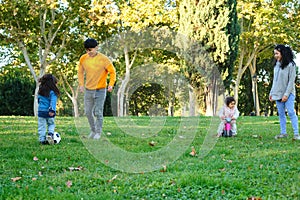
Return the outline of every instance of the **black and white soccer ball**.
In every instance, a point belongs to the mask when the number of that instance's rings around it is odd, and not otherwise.
[[[61,139],[61,137],[59,133],[58,132],[54,132],[53,137],[54,144],[56,144],[60,143]]]

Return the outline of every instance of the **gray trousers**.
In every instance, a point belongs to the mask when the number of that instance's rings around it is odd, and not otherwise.
[[[84,99],[85,113],[86,115],[92,132],[97,134],[97,133],[101,134],[102,132],[103,120],[103,116],[104,104],[106,97],[106,89],[94,90],[90,90],[86,89],[85,92]]]

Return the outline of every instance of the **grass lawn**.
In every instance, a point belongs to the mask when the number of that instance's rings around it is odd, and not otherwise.
[[[147,117],[133,117],[119,122],[112,117],[105,118],[103,134],[100,141],[90,140],[86,138],[88,134],[87,122],[83,119],[77,121],[70,117],[56,117],[56,129],[62,136],[61,144],[55,145],[42,145],[38,144],[37,125],[37,118],[31,117],[9,117],[1,116],[0,121],[0,199],[129,199],[246,199],[253,197],[267,199],[300,199],[300,141],[293,141],[291,123],[287,124],[289,139],[275,140],[274,136],[279,133],[278,117],[239,117],[238,122],[238,136],[233,138],[215,138],[211,131],[217,128],[210,117],[190,118],[185,118],[183,123],[179,118],[157,119],[151,122]],[[189,155],[194,147],[196,156]]]

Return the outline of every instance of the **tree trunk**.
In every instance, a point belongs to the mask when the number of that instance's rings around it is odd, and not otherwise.
[[[34,109],[34,116],[37,117],[38,113],[38,94],[39,86],[37,83],[36,86],[34,96],[33,111]]]
[[[219,88],[217,77],[218,78],[214,72],[213,75],[211,82],[206,88],[206,114],[204,115],[209,116],[215,116],[217,112],[218,104]]]
[[[242,78],[244,73],[246,70],[250,65],[252,63],[255,56],[257,54],[258,48],[254,48],[251,53],[247,60],[245,65],[243,65],[244,63],[245,52],[247,52],[242,48],[241,48],[239,61],[238,72],[236,80],[236,83],[234,89],[234,97],[236,101],[236,104],[238,104],[238,95],[240,82]]]
[[[125,94],[126,88],[130,79],[130,71],[132,63],[130,63],[129,53],[127,48],[125,45],[124,50],[124,52],[126,68],[125,76],[123,80],[121,81],[121,85],[118,90],[117,94],[118,98],[118,116],[120,116],[121,117],[126,115],[125,112]]]
[[[35,72],[30,60],[27,50],[23,42],[24,41],[18,41],[18,46],[22,52],[23,55],[26,63],[29,68],[32,75],[36,84],[36,86],[34,96],[33,111],[34,109],[34,116],[37,116],[38,108],[38,102],[37,97],[39,86],[38,79]]]
[[[79,112],[77,98],[73,98],[71,99],[73,104],[74,117],[79,117]]]
[[[249,65],[250,75],[251,73],[252,85],[252,90],[254,106],[255,115],[258,116],[260,115],[260,109],[258,96],[257,83],[256,66],[256,55],[255,55],[252,60],[251,64]]]
[[[120,117],[125,116],[125,91],[128,83],[130,79],[130,70],[128,71],[126,70],[125,76],[123,80],[121,81],[121,85],[119,89],[118,90],[117,94],[118,98],[118,116]]]
[[[195,97],[192,86],[189,85],[189,116],[195,116],[195,105],[196,105],[195,101]]]
[[[254,77],[252,80],[252,88],[253,100],[254,104],[253,108],[254,106],[255,115],[258,116],[260,115],[260,108],[258,96],[257,83],[257,81]],[[251,77],[255,76],[257,75],[254,75]]]
[[[174,114],[174,110],[173,101],[173,97],[171,97],[171,101],[169,101],[168,108],[168,116],[172,116],[173,118]]]

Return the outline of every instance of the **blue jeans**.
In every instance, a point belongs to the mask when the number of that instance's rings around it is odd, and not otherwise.
[[[55,127],[55,122],[54,118],[48,118],[38,117],[38,129],[39,141],[42,142],[46,140],[47,127],[48,125],[48,133],[54,133]]]
[[[87,90],[86,88],[85,93],[84,99],[85,109],[85,113],[87,117],[90,127],[91,131],[95,133],[101,134],[102,132],[103,120],[103,116],[104,104],[106,97],[106,89],[94,90]]]
[[[299,134],[298,125],[298,118],[295,112],[294,106],[295,96],[292,94],[290,94],[287,101],[286,102],[282,102],[277,100],[276,103],[277,108],[279,116],[280,124],[281,134],[286,134],[286,117],[285,110],[287,110],[289,116],[292,124],[293,132],[294,130],[294,135],[298,135]]]

